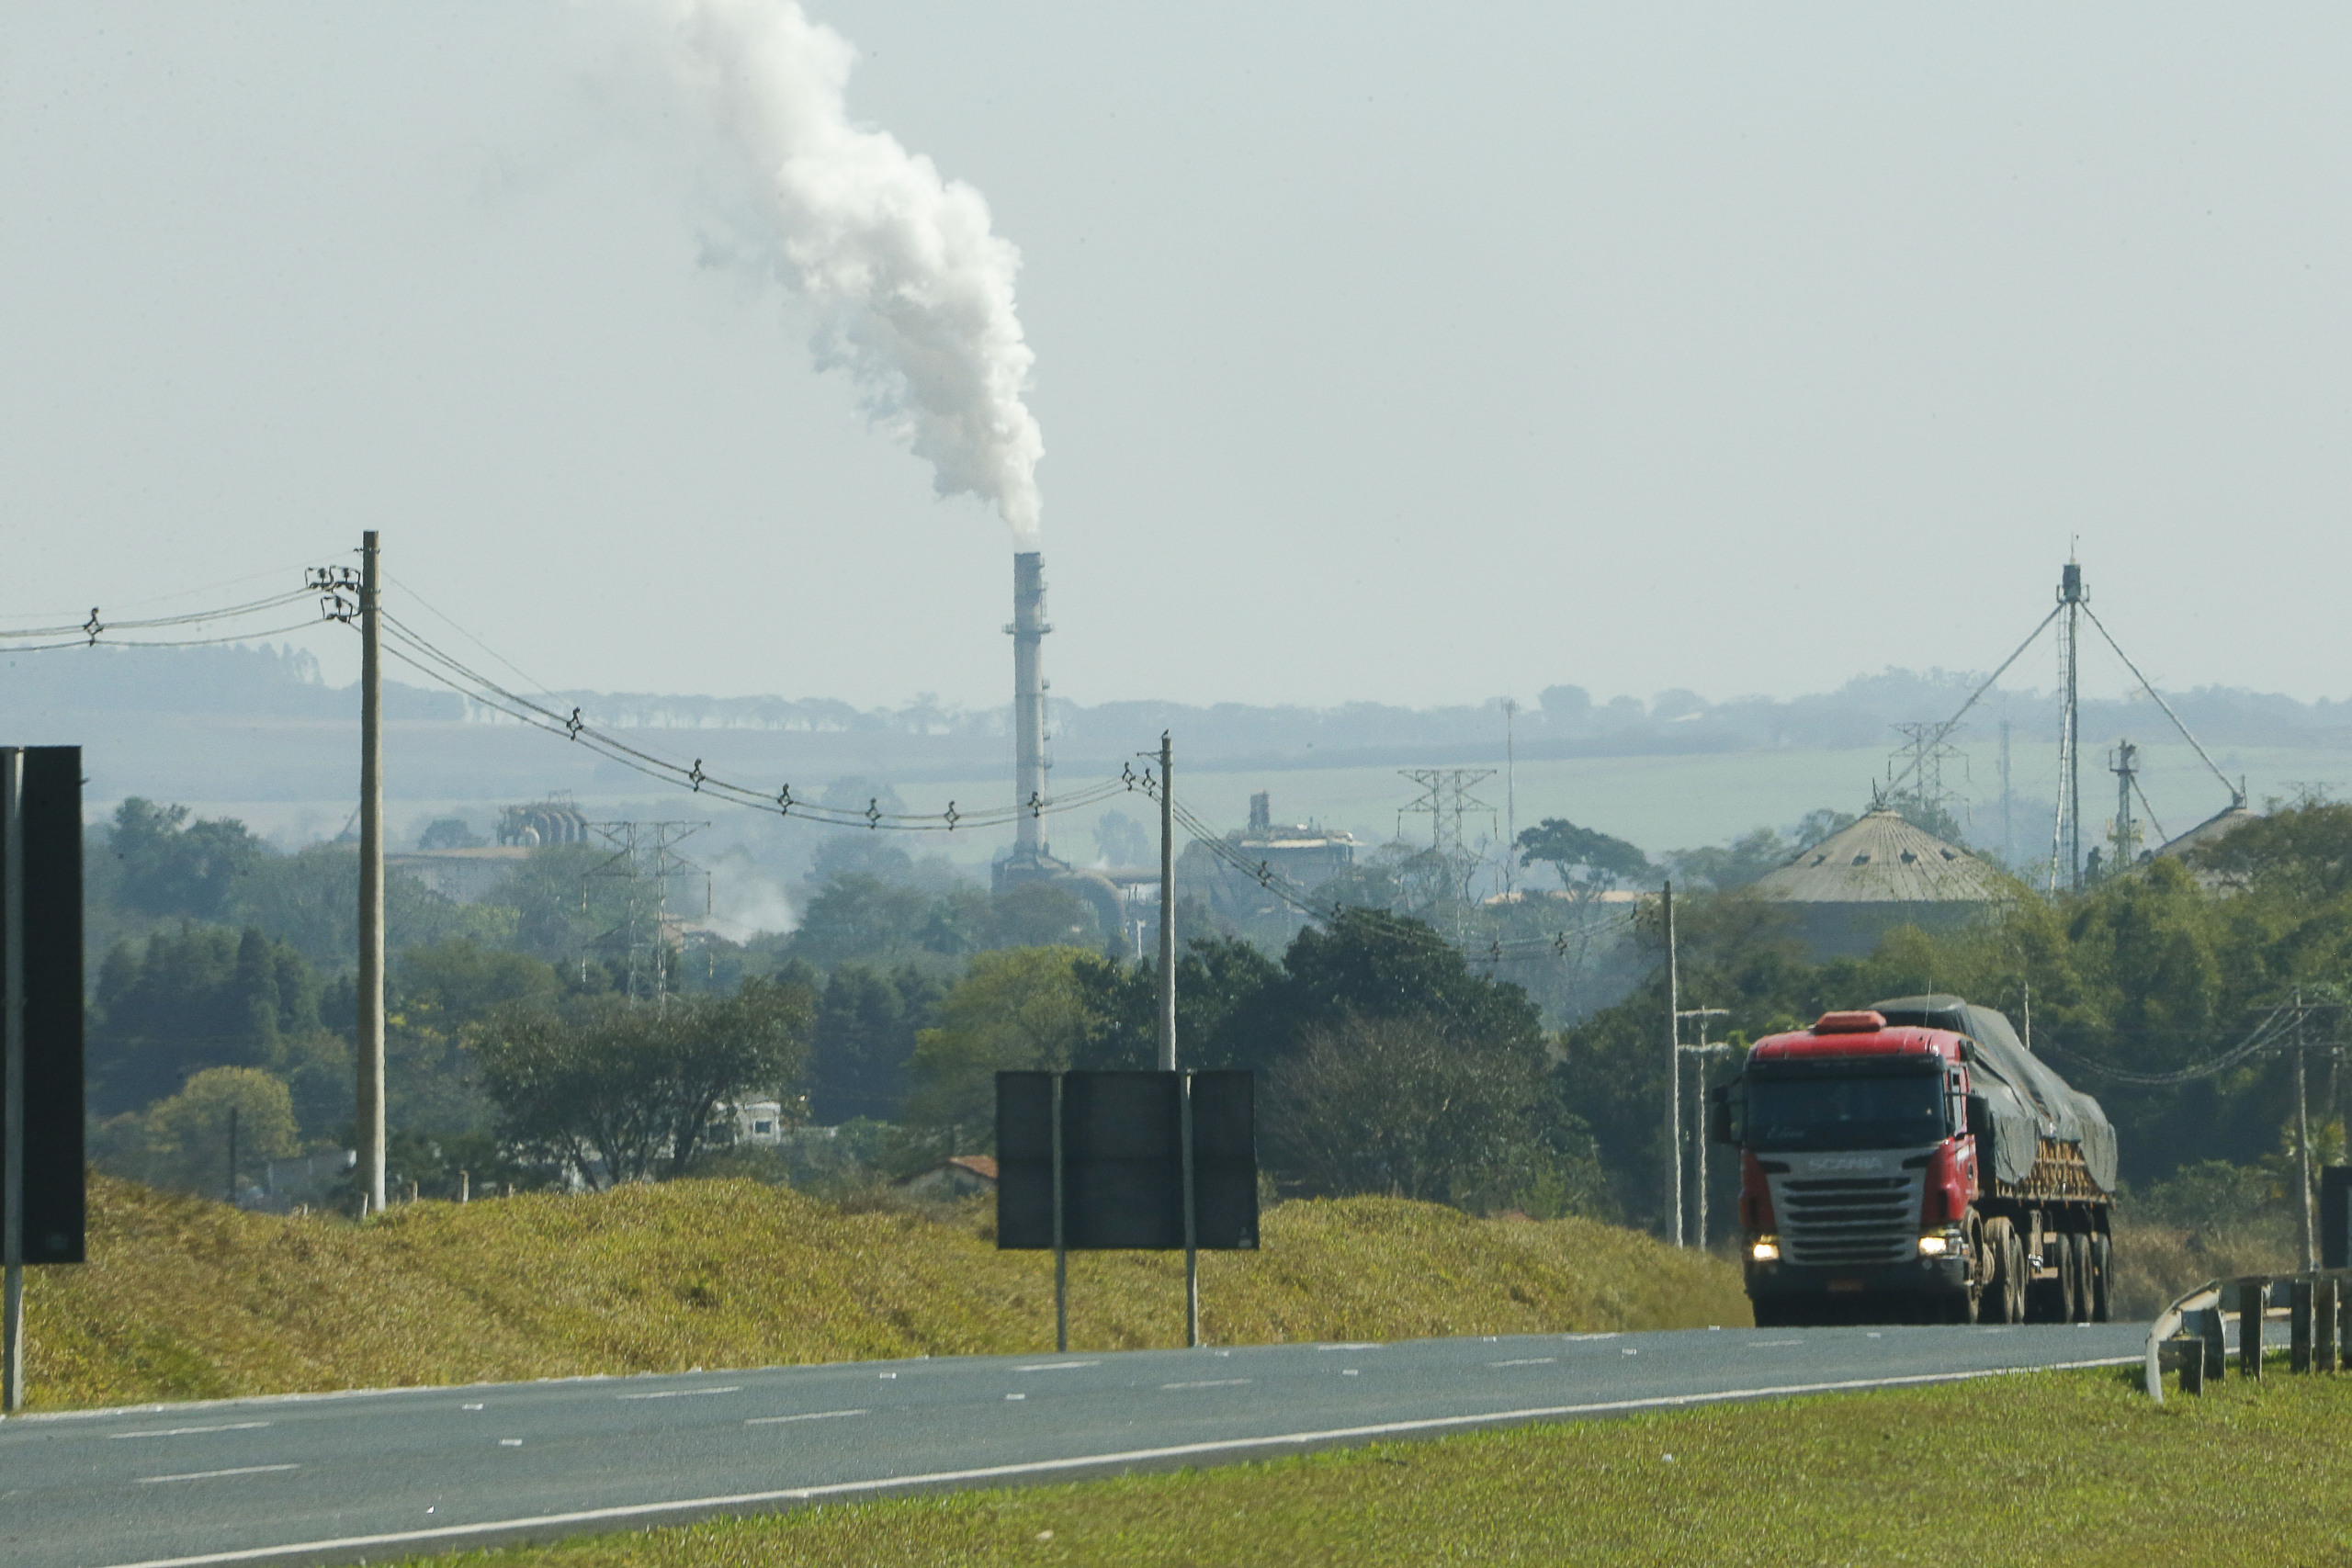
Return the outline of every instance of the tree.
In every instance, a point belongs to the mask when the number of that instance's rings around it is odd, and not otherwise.
[[[1136,867],[1151,863],[1157,860],[1157,838],[1139,823],[1119,811],[1112,810],[1102,814],[1091,831],[1102,863],[1120,867]]]
[[[1619,881],[1647,877],[1652,868],[1642,852],[1629,842],[1561,818],[1545,818],[1535,827],[1523,830],[1515,841],[1522,866],[1531,866],[1540,860],[1553,864],[1566,889],[1573,893],[1590,893],[1606,889]]]
[[[501,1134],[507,1141],[603,1187],[683,1174],[706,1139],[718,1108],[756,1090],[775,1092],[798,1075],[805,1059],[814,1005],[806,988],[753,979],[727,999],[672,998],[660,1009],[607,997],[582,998],[560,1012],[525,1005],[502,1007],[479,1034],[474,1049],[485,1089],[499,1107]]]
[[[937,1026],[920,1031],[910,1068],[913,1088],[907,1105],[908,1121],[932,1130],[958,1125],[972,1133],[993,1127],[995,1071],[1069,1067],[1087,1035],[1086,998],[1076,979],[1077,966],[1093,956],[1080,947],[999,949],[974,956],[965,976],[939,1003]]]
[[[1316,1193],[1381,1193],[1464,1205],[1494,1206],[1530,1186],[1544,1161],[1536,1114],[1544,1093],[1540,1053],[1458,1035],[1429,1015],[1378,1018],[1349,1015],[1333,1023],[1315,1025],[1271,1077],[1267,1123],[1280,1168]]]
[[[428,851],[476,848],[483,846],[486,841],[461,818],[446,818],[434,819],[423,831],[419,840],[419,849]]]
[[[1035,882],[1010,886],[992,899],[990,928],[991,945],[1001,947],[1098,946],[1103,935],[1092,907],[1067,887],[1051,883]]]
[[[130,906],[150,915],[209,919],[221,916],[238,889],[239,879],[250,874],[270,851],[235,819],[200,819],[186,826],[189,811],[183,806],[160,807],[135,795],[121,802],[115,814],[108,847],[120,865],[119,896]]]
[[[841,962],[891,963],[922,951],[933,901],[918,889],[859,872],[844,872],[825,882],[808,902],[786,947],[787,953],[826,969]]]
[[[1301,931],[1283,957],[1283,977],[1261,1007],[1238,1010],[1231,1025],[1227,1052],[1236,1066],[1269,1066],[1316,1026],[1333,1029],[1349,1018],[1435,1018],[1456,1038],[1512,1048],[1541,1047],[1540,1014],[1521,987],[1472,972],[1460,951],[1424,922],[1375,910],[1345,909],[1321,930],[1311,926]]]
[[[141,943],[119,943],[99,968],[89,1032],[89,1071],[95,1111],[107,1114],[134,1110],[177,1091],[192,1074],[215,1066],[269,1067],[277,1064],[285,1038],[319,1029],[320,979],[300,953],[249,926],[243,932],[184,921],[176,931],[160,931]]]
[[[179,1092],[156,1103],[143,1116],[144,1146],[136,1175],[154,1185],[178,1190],[224,1196],[231,1188],[229,1122],[235,1111],[238,1189],[252,1183],[269,1159],[289,1156],[300,1149],[297,1128],[286,1083],[258,1068],[224,1066],[207,1069],[195,1075]]]
[[[1177,965],[1176,1021],[1181,1060],[1190,1068],[1229,1066],[1238,1021],[1250,1009],[1261,1006],[1283,975],[1281,968],[1247,942],[1227,938],[1202,938],[1188,943]],[[1151,1069],[1159,1062],[1157,961],[1127,964],[1091,955],[1075,965],[1073,975],[1081,994],[1087,1032],[1074,1065],[1092,1069]]]
[[[1798,850],[1770,827],[1758,828],[1724,846],[1712,846],[1671,852],[1666,858],[1679,885],[1696,884],[1721,891],[1745,886],[1789,862]]]
[[[352,964],[356,951],[359,856],[349,845],[322,844],[257,862],[241,882],[232,907],[238,918],[290,944],[321,968],[334,969]],[[395,868],[385,878],[386,941],[390,951],[471,935],[486,942],[505,946],[515,938],[515,919],[511,908],[492,903],[459,905]]]
[[[2338,899],[2352,889],[2352,805],[2318,801],[2252,818],[2193,852],[2194,865],[2249,889],[2314,902]]]
[[[930,1025],[944,988],[910,965],[888,974],[856,963],[838,965],[824,986],[815,1011],[809,1112],[820,1124],[834,1125],[862,1117],[884,1121],[898,1121],[907,1087],[907,1072],[919,1031]]]

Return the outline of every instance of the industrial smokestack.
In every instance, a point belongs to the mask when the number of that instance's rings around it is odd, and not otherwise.
[[[1041,672],[1041,637],[1051,629],[1045,619],[1045,587],[1041,553],[1034,550],[1014,554],[1014,621],[1008,628],[1014,638],[1015,667],[1016,805],[1019,810],[1014,864],[1035,865],[1048,854],[1041,817],[1036,813],[1046,789],[1046,684]]]

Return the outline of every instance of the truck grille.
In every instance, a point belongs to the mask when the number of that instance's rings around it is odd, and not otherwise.
[[[1792,1264],[1826,1267],[1875,1265],[1910,1260],[1916,1254],[1923,1195],[1920,1173],[1907,1171],[1893,1177],[1821,1178],[1774,1177],[1772,1196],[1784,1258]]]

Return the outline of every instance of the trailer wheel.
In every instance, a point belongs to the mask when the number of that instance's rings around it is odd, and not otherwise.
[[[2078,1263],[2077,1303],[2075,1321],[2082,1323],[2098,1321],[2098,1237],[2096,1233],[2082,1233],[2075,1237]]]
[[[2105,1323],[2112,1320],[2112,1280],[2113,1255],[2111,1235],[2101,1232],[2092,1238],[2093,1302],[2092,1321]]]
[[[2086,1321],[2088,1307],[2086,1290],[2087,1252],[2085,1235],[2068,1231],[2061,1235],[2060,1283],[2063,1294],[2063,1314],[2059,1321],[2068,1323]]]
[[[2026,1321],[2037,1323],[2067,1323],[2074,1316],[2074,1278],[2069,1249],[2070,1238],[2064,1234],[2045,1228],[2041,1267],[2054,1269],[2055,1278],[2049,1280],[2033,1279],[2030,1266],[2025,1275],[2028,1280]]]

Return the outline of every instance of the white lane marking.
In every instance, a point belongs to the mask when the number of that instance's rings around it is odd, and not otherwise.
[[[469,1412],[476,1412],[483,1410],[485,1406],[481,1403],[468,1403],[461,1405],[461,1410]]]
[[[614,1397],[619,1400],[649,1400],[703,1395],[725,1394],[741,1392],[741,1384],[718,1387],[617,1393]]]
[[[1247,1378],[1170,1382],[1160,1385],[1163,1391],[1168,1391],[1238,1386],[1250,1383],[1254,1380]]]
[[[523,1438],[501,1438],[498,1443],[503,1447],[523,1447]]]
[[[1624,1348],[1621,1349],[1621,1355],[1625,1356],[1634,1356],[1639,1353],[1638,1349],[1634,1348]]]
[[[1350,1376],[1357,1376],[1361,1374],[1359,1369],[1343,1369],[1341,1375]]]
[[[1098,1366],[1102,1363],[1098,1360],[1087,1359],[1033,1364],[1017,1366],[1015,1370],[1021,1372],[1069,1370]]]
[[[1550,1357],[1506,1359],[1486,1363],[1490,1368],[1555,1364],[1557,1358]]]
[[[1792,1339],[1779,1339],[1768,1341],[1755,1341],[1746,1342],[1746,1348],[1776,1348],[1800,1345],[1804,1342],[1801,1337]]]
[[[1005,1401],[1025,1401],[1025,1393],[1011,1393],[1004,1395]]]
[[[255,1429],[268,1427],[273,1424],[266,1420],[117,1433],[109,1435],[110,1441],[141,1438],[167,1438],[222,1431]]]
[[[1534,1407],[1252,1438],[1243,1438],[996,1466],[526,1517],[468,1525],[287,1543],[205,1554],[110,1564],[105,1568],[208,1568],[263,1559],[349,1551],[413,1543],[732,1509],[1070,1472],[1087,1468],[1547,1419],[1611,1414],[1642,1409],[1684,1407],[1740,1400],[1962,1382],[2018,1373],[2139,1365],[2144,1357],[2136,1354],[2060,1363],[1750,1388],[1571,1405]]]
[[[858,1416],[871,1412],[862,1408],[750,1418],[743,1423],[748,1426],[790,1423],[831,1418]]]
[[[1563,1335],[1559,1337],[1566,1342],[1577,1343],[1609,1339],[1618,1337],[1618,1331]]]
[[[1337,1342],[1318,1344],[1314,1347],[1317,1350],[1336,1350],[1378,1348],[1384,1348],[1381,1344],[1374,1342]]]
[[[151,1484],[295,1471],[301,1467],[295,1463],[280,1463],[139,1478],[137,1484]]]

